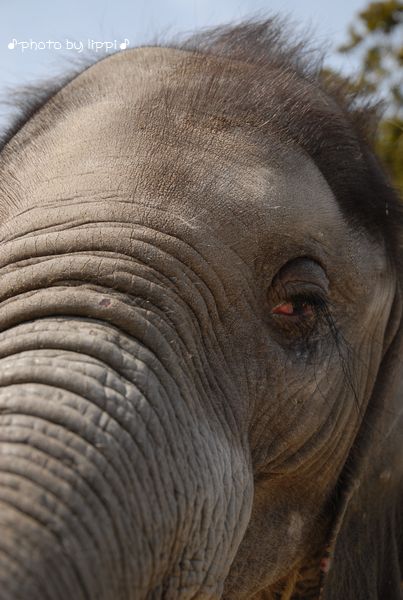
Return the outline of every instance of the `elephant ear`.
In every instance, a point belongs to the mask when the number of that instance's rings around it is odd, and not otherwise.
[[[403,596],[402,582],[403,578],[403,341],[402,294],[397,291],[385,337],[383,357],[370,403],[359,434],[343,474],[338,504],[338,515],[333,528],[327,553],[322,562],[323,580],[320,600],[401,600]]]

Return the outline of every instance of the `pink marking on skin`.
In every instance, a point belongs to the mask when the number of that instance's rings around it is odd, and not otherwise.
[[[320,570],[324,573],[328,573],[330,569],[331,561],[330,557],[323,557],[320,562]]]
[[[111,300],[107,298],[103,298],[99,303],[100,307],[101,306],[107,307],[110,306],[111,302]]]

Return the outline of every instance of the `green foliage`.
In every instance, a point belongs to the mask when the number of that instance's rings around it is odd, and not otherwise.
[[[385,119],[380,125],[376,145],[376,149],[381,159],[388,169],[394,183],[403,197],[403,119]]]
[[[358,53],[361,60],[361,69],[355,80],[351,84],[364,91],[366,95],[371,93],[385,99],[385,116],[379,128],[376,144],[376,149],[381,159],[389,170],[393,181],[403,195],[403,2],[395,0],[386,0],[379,2],[370,2],[364,10],[358,14],[357,21],[349,30],[349,40],[339,50],[344,53]]]

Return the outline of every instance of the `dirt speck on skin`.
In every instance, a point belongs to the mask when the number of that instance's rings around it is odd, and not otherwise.
[[[100,306],[107,307],[111,305],[111,300],[107,298],[103,298],[99,303]]]

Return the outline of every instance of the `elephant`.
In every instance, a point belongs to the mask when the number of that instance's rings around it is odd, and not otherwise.
[[[127,48],[13,98],[18,113],[3,134],[0,155],[0,523],[0,596],[2,600],[135,600],[246,599],[397,600],[402,597],[403,537],[402,380],[402,204],[372,148],[378,112],[321,69],[321,62],[280,18],[268,18],[215,28],[172,43]]]

